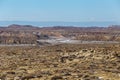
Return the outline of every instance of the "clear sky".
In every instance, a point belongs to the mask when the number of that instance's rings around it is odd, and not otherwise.
[[[74,22],[78,22],[95,21],[115,21],[120,22],[120,0],[0,0],[0,21],[57,21]]]

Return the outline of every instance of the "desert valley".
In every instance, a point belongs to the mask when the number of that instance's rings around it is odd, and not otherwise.
[[[0,80],[120,80],[120,27],[119,25],[115,25],[107,27],[82,27],[62,26],[44,27],[42,28],[30,25],[20,25],[14,24],[6,27],[0,27]]]

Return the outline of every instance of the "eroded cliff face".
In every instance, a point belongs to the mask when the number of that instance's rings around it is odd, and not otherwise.
[[[35,42],[37,38],[33,33],[33,29],[34,30],[38,29],[35,27],[33,27],[29,25],[24,25],[26,26],[21,25],[17,25],[13,24],[14,25],[10,25],[7,27],[1,27],[0,30],[0,43],[3,44],[31,44],[35,43]]]
[[[79,40],[88,41],[120,41],[120,27],[118,26],[102,27],[62,27],[56,26],[58,27],[45,27],[41,28],[29,25],[17,25],[13,24],[15,25],[11,25],[7,27],[0,27],[0,43],[3,44],[32,44],[36,43],[37,40],[42,39],[49,39],[50,36],[61,38],[63,37],[68,38]]]
[[[36,42],[37,38],[35,35],[30,32],[14,31],[4,31],[0,32],[0,43],[3,44],[32,44]]]

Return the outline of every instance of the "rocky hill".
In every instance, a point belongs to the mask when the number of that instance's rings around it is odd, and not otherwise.
[[[75,39],[79,40],[90,41],[120,41],[120,26],[118,25],[114,25],[107,27],[81,27],[65,26],[60,26],[46,27],[42,27],[42,28],[30,25],[21,25],[14,24],[10,25],[6,27],[0,27],[0,43],[3,44],[30,44],[37,43],[35,42],[39,39],[43,39],[44,36],[48,36],[46,37],[49,38],[49,36],[59,37],[63,37]]]

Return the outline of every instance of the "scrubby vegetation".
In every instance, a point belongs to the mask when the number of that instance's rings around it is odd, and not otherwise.
[[[118,44],[63,44],[59,45],[49,46],[40,47],[36,46],[28,47],[0,47],[0,79],[3,80],[120,80],[120,53],[120,45]]]

